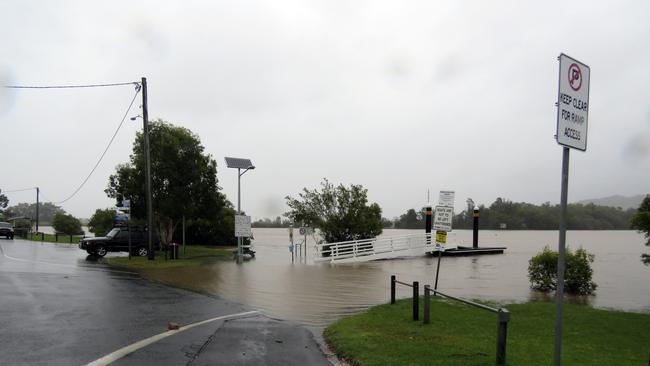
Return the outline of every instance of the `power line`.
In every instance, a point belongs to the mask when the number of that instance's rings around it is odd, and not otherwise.
[[[28,188],[19,189],[9,190],[0,190],[0,193],[11,193],[24,191],[33,190],[37,188],[35,187],[32,187]]]
[[[130,85],[134,85],[139,86],[141,82],[125,82],[123,83],[116,83],[96,84],[74,85],[62,85],[40,86],[35,86],[13,85],[7,85],[3,86],[4,88],[17,89],[56,89],[79,88],[85,88],[106,87],[119,86]]]
[[[54,204],[60,204],[64,203],[72,198],[82,189],[85,184],[89,179],[101,162],[106,153],[107,152],[127,117],[135,100],[141,89],[139,83],[136,83],[136,91],[132,100],[129,105],[120,122],[115,132],[111,138],[101,156],[88,175],[74,192],[64,200],[57,202],[51,202]],[[128,84],[133,84],[132,82]]]

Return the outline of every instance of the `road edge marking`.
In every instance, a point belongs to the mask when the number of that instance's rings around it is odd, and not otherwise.
[[[119,349],[98,359],[87,364],[86,366],[104,366],[116,361],[140,349],[152,344],[165,338],[204,324],[220,320],[226,320],[247,317],[247,316],[260,314],[260,311],[249,311],[245,312],[221,316],[220,316],[205,320],[183,326],[176,330],[170,330],[139,341]]]

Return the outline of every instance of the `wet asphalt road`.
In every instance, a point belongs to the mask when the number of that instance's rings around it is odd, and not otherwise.
[[[18,240],[0,240],[0,365],[85,365],[141,340],[166,332],[169,323],[174,322],[182,326],[221,316],[237,314],[254,310],[235,303],[143,280],[136,273],[114,269],[89,257],[74,245],[40,243]],[[330,365],[308,330],[289,323],[270,319],[260,314],[250,314],[234,319],[213,321],[185,331],[179,331],[114,361],[112,365]]]

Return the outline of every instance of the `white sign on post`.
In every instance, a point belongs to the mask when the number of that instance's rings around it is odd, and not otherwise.
[[[252,237],[251,222],[251,217],[243,215],[235,215],[235,237]]]
[[[588,109],[589,105],[589,90],[590,70],[588,66],[561,53],[560,60],[557,129],[556,133],[558,144],[579,150],[586,151],[587,143]]]
[[[439,205],[442,206],[450,207],[454,207],[454,203],[455,193],[454,191],[440,191],[439,196]]]
[[[452,231],[453,207],[443,206],[436,206],[434,220],[433,229],[436,230],[448,232]]]

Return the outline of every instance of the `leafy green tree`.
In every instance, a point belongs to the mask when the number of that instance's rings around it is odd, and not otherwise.
[[[159,119],[150,124],[150,145],[152,193],[152,203],[154,214],[154,221],[159,230],[162,242],[166,244],[172,241],[177,226],[184,215],[192,224],[203,225],[217,225],[216,229],[210,229],[210,240],[226,243],[234,242],[234,225],[227,227],[231,220],[222,217],[223,214],[230,214],[232,205],[220,191],[216,175],[218,166],[211,155],[205,153],[199,137],[186,128],[176,126]],[[146,200],[144,188],[145,168],[143,145],[144,139],[142,133],[137,133],[133,148],[133,152],[128,163],[119,165],[116,169],[116,173],[110,176],[108,186],[105,191],[109,197],[116,199],[118,206],[125,199],[131,199],[131,213],[134,218],[146,219]]]
[[[644,199],[634,215],[631,220],[631,227],[636,230],[643,233],[647,240],[646,245],[650,246],[650,195],[647,195]]]
[[[5,220],[4,210],[7,206],[9,201],[5,194],[1,194],[2,190],[0,188],[0,220]]]
[[[395,228],[406,229],[424,229],[425,223],[424,219],[421,214],[414,209],[409,209],[406,213],[401,215],[399,219],[395,223]]]
[[[381,207],[376,203],[368,204],[367,195],[367,190],[360,185],[351,185],[349,188],[341,184],[336,187],[324,178],[319,189],[310,190],[305,187],[297,199],[287,196],[286,200],[290,211],[284,214],[295,222],[300,222],[319,228],[324,240],[328,242],[335,242],[371,238],[380,235],[382,231]]]
[[[90,219],[89,218],[88,227],[89,231],[93,233],[98,237],[105,236],[113,227],[115,211],[111,209],[97,209]]]
[[[644,199],[634,215],[631,220],[631,227],[636,230],[640,232],[644,233],[645,238],[647,239],[646,246],[650,246],[650,195],[646,195]],[[641,257],[644,264],[649,265],[650,263],[650,254],[643,253]]]
[[[568,246],[566,250],[565,267],[564,292],[582,295],[592,294],[598,286],[592,280],[593,271],[590,264],[594,262],[594,255],[581,248],[573,253]],[[532,288],[540,291],[547,292],[552,291],[557,289],[557,265],[559,256],[558,252],[550,250],[548,246],[529,260],[528,275]]]
[[[394,226],[394,222],[388,218],[382,217],[382,228],[386,229],[387,228],[391,228]]]
[[[78,235],[83,234],[80,221],[72,215],[68,214],[61,213],[57,213],[53,218],[52,225],[56,232],[61,233],[68,235]]]

